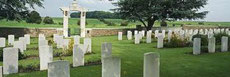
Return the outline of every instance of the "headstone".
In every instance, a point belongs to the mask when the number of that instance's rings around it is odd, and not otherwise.
[[[132,33],[133,32],[129,31],[128,30],[127,35],[128,40],[132,40]]]
[[[122,32],[118,32],[118,40],[122,40]]]
[[[140,38],[139,34],[136,34],[135,37],[134,43],[136,44],[140,44]]]
[[[111,57],[112,55],[112,44],[110,43],[103,43],[101,47],[101,59],[108,57]]]
[[[56,44],[57,42],[57,38],[56,40],[57,36],[60,36],[57,34],[53,34],[53,40]]]
[[[170,29],[168,32],[168,42],[171,42],[172,32]]]
[[[138,34],[138,31],[136,29],[134,32],[134,35]]]
[[[193,44],[193,54],[195,55],[199,55],[201,52],[201,39],[199,38],[195,38]]]
[[[152,34],[149,30],[147,33],[147,37],[146,35],[147,39],[146,37],[146,43],[151,43],[152,41]]]
[[[228,37],[224,36],[223,35],[221,42],[221,51],[223,52],[227,52],[228,50]]]
[[[84,41],[84,46],[86,49],[86,53],[92,53],[92,42],[91,38],[85,38]]]
[[[74,45],[76,45],[80,44],[80,36],[76,35],[78,36],[74,36]]]
[[[28,34],[24,35],[26,44],[30,44],[30,36],[31,35]]]
[[[157,48],[163,48],[163,42],[164,38],[162,33],[159,33],[157,39],[158,39],[157,42]]]
[[[4,67],[0,66],[0,77],[3,77],[3,68]]]
[[[208,34],[208,38],[210,38],[214,37],[214,36],[213,32],[209,31]]]
[[[209,38],[208,48],[209,52],[210,53],[215,53],[215,44],[216,40],[215,42],[215,37],[211,37],[213,38]]]
[[[62,46],[62,48],[67,49],[69,48],[69,44],[71,40],[69,39],[63,39]]]
[[[141,32],[143,37],[145,37],[145,30],[142,30]]]
[[[24,37],[19,37],[19,41],[22,41],[23,49],[24,50],[26,50],[27,46],[26,42],[26,38]]]
[[[62,44],[64,39],[63,36],[57,36],[56,38],[57,42],[56,40],[57,46],[57,48],[63,48]]]
[[[39,40],[37,41],[42,40],[46,40],[45,35],[43,34],[39,34]]]
[[[19,53],[17,48],[4,48],[3,51],[3,66],[4,70],[3,68],[3,74],[8,74],[17,73],[18,71],[18,53]]]
[[[74,45],[73,50],[73,67],[84,66],[84,53],[81,48],[77,45]]]
[[[48,45],[48,40],[39,40],[39,46],[38,44],[39,48],[39,50],[41,46]]]
[[[149,53],[145,53],[144,58],[144,77],[160,77],[160,55],[158,53],[154,53],[153,52]]]
[[[106,57],[108,58],[103,58],[102,63],[102,77],[120,77],[121,69],[121,59],[117,57]]]
[[[155,37],[158,37],[159,30],[155,30],[155,31],[154,34],[155,32]]]
[[[163,37],[165,37],[165,35],[166,31],[164,30],[162,30]]]
[[[4,38],[0,38],[0,47],[5,47],[6,45],[6,39]]]
[[[15,41],[13,47],[14,48],[20,49],[18,50],[22,53],[24,53],[24,49],[23,42],[21,41]]]
[[[52,62],[48,63],[48,77],[70,77],[70,69],[69,62],[67,61],[54,61],[56,62]]]
[[[52,46],[44,45],[42,46],[41,46],[39,50],[40,64],[40,70],[46,70],[48,67],[48,63],[53,61],[53,50]]]
[[[8,35],[8,45],[13,45],[15,40],[15,36],[13,35]]]

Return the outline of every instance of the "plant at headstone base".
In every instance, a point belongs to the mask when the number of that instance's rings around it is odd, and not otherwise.
[[[120,26],[128,26],[129,25],[129,21],[125,20],[121,22]]]
[[[27,23],[33,23],[40,24],[42,20],[42,19],[39,13],[35,11],[31,11],[33,12],[30,12],[26,20]]]
[[[164,47],[168,48],[172,48],[185,47],[189,46],[189,42],[188,38],[184,38],[184,39],[179,38],[176,34],[173,33],[171,39],[171,41],[170,42],[166,42],[164,43]]]
[[[69,43],[68,48],[63,51],[66,51],[62,54],[65,56],[71,56],[73,53],[73,51],[74,39],[71,39]]]
[[[192,39],[193,41],[194,39],[195,38],[201,38],[201,45],[204,46],[208,46],[208,36],[206,35],[197,34],[193,36]]]
[[[19,68],[19,72],[26,72],[39,71],[40,69],[40,64],[30,64],[25,66],[19,65],[18,68]]]
[[[216,45],[220,45],[221,44],[221,40],[223,36],[226,36],[230,38],[230,36],[228,34],[224,33],[217,33],[219,34],[215,34],[214,36],[216,39]],[[230,41],[230,40],[229,39],[229,41]],[[230,43],[229,44],[230,46]]]
[[[54,24],[54,22],[52,18],[48,16],[47,16],[43,19],[43,23],[48,24]]]

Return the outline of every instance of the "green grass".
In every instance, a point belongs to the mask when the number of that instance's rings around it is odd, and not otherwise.
[[[59,17],[60,18],[53,18],[53,19],[55,23],[56,24],[43,24],[45,23],[37,24],[31,24],[27,23],[24,21],[19,22],[15,21],[12,21],[0,20],[0,27],[14,27],[31,28],[62,28],[62,25],[58,23],[62,23],[63,21],[63,19]],[[138,25],[140,25],[143,23],[137,22],[130,22],[128,26],[120,26],[120,23],[124,20],[120,19],[106,19],[104,20],[112,22],[116,24],[115,26],[108,26],[108,25],[103,23],[96,19],[92,19],[88,18],[87,21],[88,24],[85,26],[88,28],[135,28],[137,24]],[[197,21],[172,21],[167,23],[169,24],[167,25],[172,26],[174,23],[176,26],[180,26],[181,24],[190,25],[195,25],[195,26],[199,25]],[[204,27],[205,26],[229,26],[230,24],[230,22],[204,22]],[[79,18],[69,18],[69,28],[79,28],[79,24],[78,26],[77,23],[79,20]],[[159,27],[160,23],[158,21],[155,23],[155,27]],[[201,25],[199,26],[203,26],[203,25]]]
[[[85,61],[95,61],[100,60],[100,58],[101,44],[104,42],[108,42],[112,43],[112,52],[113,56],[116,56],[121,57],[122,62],[121,67],[121,77],[143,77],[143,61],[144,53],[151,52],[155,52],[160,53],[160,73],[161,77],[229,77],[229,73],[230,69],[229,70],[230,60],[230,52],[220,53],[220,52],[212,54],[204,54],[196,56],[189,54],[193,51],[191,47],[181,48],[170,48],[158,49],[156,48],[156,44],[155,40],[154,42],[150,44],[142,43],[138,45],[133,44],[133,41],[125,39],[127,37],[123,37],[124,41],[119,41],[117,40],[117,36],[105,36],[103,37],[93,37],[92,40],[92,49],[95,54],[86,55],[85,57]],[[74,68],[71,68],[71,77],[101,77],[101,65],[94,65],[92,66],[86,66]],[[6,76],[7,77],[47,77],[47,71],[33,71],[35,72],[22,73],[14,74]],[[21,65],[36,64],[40,63],[38,59],[26,59],[24,60],[20,60],[19,63]],[[38,50],[29,50],[24,53],[32,55],[33,54],[38,54]],[[34,37],[32,42],[34,42],[28,47],[36,47],[37,41]],[[70,57],[64,57],[64,60],[68,60],[71,64],[72,62],[72,56],[68,56]],[[55,58],[56,61],[59,58]],[[1,62],[0,62],[1,65],[3,63]],[[144,42],[144,40],[141,41]]]

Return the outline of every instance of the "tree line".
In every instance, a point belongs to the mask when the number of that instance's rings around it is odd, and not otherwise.
[[[102,11],[90,11],[86,13],[86,17],[89,18],[98,18],[96,19],[104,18],[113,19],[117,19],[122,18],[118,15],[120,14],[110,12]],[[73,18],[80,18],[80,12],[74,12],[70,14],[70,17]]]

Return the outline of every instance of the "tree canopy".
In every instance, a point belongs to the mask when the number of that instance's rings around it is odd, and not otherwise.
[[[34,7],[35,5],[39,7],[43,7],[42,2],[45,0],[0,0],[0,19],[15,20],[20,20],[27,17],[30,8],[34,9]]]
[[[114,11],[120,14],[122,18],[132,20],[137,20],[143,23],[144,26],[149,30],[152,28],[155,22],[155,21],[160,20],[164,21],[167,20],[174,20],[191,19],[189,20],[196,19],[200,19],[204,18],[208,11],[200,11],[199,9],[203,8],[207,3],[207,0],[120,0],[116,3],[113,4],[119,8],[114,9]]]

